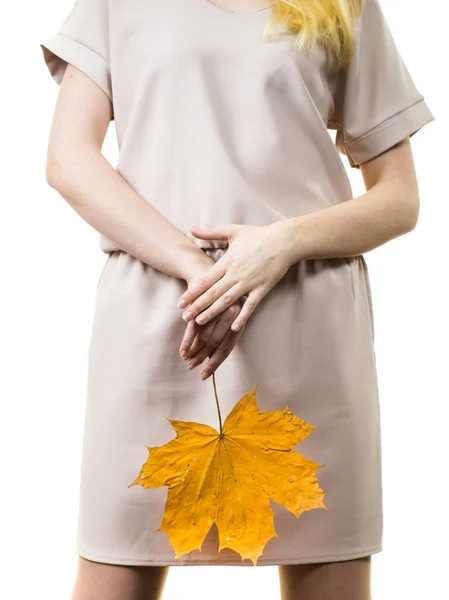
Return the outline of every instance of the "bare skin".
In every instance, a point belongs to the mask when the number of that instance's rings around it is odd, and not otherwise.
[[[209,377],[225,359],[235,346],[249,318],[265,295],[272,289],[293,263],[306,259],[348,256],[365,253],[413,229],[417,222],[419,210],[419,194],[410,141],[406,138],[379,156],[362,164],[361,169],[367,192],[358,197],[323,210],[259,227],[232,224],[227,227],[191,230],[196,237],[204,239],[226,239],[230,248],[216,263],[131,188],[100,153],[112,112],[111,101],[86,75],[69,65],[62,83],[51,131],[48,154],[47,178],[83,219],[128,253],[158,270],[186,281],[187,289],[180,299],[182,314],[187,323],[185,334],[180,344],[180,354],[187,362],[188,368],[194,368],[208,360],[200,375],[204,379]]]
[[[95,562],[79,557],[78,568],[71,600],[162,600],[163,592],[168,574],[169,567],[159,567],[131,566],[113,565]]]
[[[281,595],[281,600],[371,600],[370,582],[371,576],[371,557],[367,556],[359,559],[344,561],[299,565],[283,565],[278,567]]]
[[[408,138],[361,167],[367,193],[336,206],[308,215],[282,221],[266,227],[237,226],[203,231],[195,230],[194,235],[203,239],[228,239],[230,246],[224,257],[216,263],[134,191],[105,159],[101,151],[112,112],[111,100],[86,76],[69,64],[61,86],[50,135],[47,166],[47,180],[85,221],[131,255],[156,269],[187,282],[187,293],[183,296],[198,310],[186,326],[186,332],[179,351],[186,349],[188,365],[195,367],[209,358],[203,371],[207,377],[225,360],[242,334],[246,322],[261,300],[294,262],[308,258],[349,256],[364,253],[413,229],[418,219],[419,196],[410,143]],[[309,565],[291,565],[278,567],[283,600],[370,600],[370,557],[364,559]],[[97,563],[80,557],[72,600],[160,600],[169,567],[122,566]],[[211,319],[204,326],[195,322],[201,312]],[[246,292],[252,298],[242,306],[241,297]],[[238,322],[241,329],[233,332],[231,325]],[[263,253],[253,252],[259,245],[265,249]],[[251,260],[247,260],[247,248],[251,248]],[[234,292],[227,292],[236,285]]]
[[[334,562],[298,565],[283,565],[278,567],[281,600],[371,600],[370,582],[371,574],[371,556],[358,559]],[[121,566],[93,562],[79,557],[78,571],[71,600],[162,600],[169,567]]]
[[[249,296],[233,326],[236,330],[244,326],[258,305],[291,266],[301,260],[353,256],[365,253],[412,230],[417,222],[419,211],[419,198],[418,187],[409,138],[405,138],[397,145],[373,159],[362,164],[361,170],[367,192],[359,196],[322,210],[276,222],[264,227],[231,224],[227,226],[204,229],[190,229],[194,236],[206,240],[223,240],[229,242],[229,248],[224,256],[213,265],[206,274],[199,274],[190,280],[186,291],[180,298],[178,307],[184,309],[183,318],[188,322],[194,319],[202,325],[218,315],[231,303],[244,294]]]
[[[191,278],[204,272],[215,263],[211,258],[139,195],[120,175],[104,157],[101,152],[112,113],[112,104],[106,94],[83,73],[72,65],[68,65],[61,85],[53,119],[49,140],[47,162],[47,180],[84,220],[126,252],[161,272],[188,282]],[[224,361],[240,338],[242,332],[234,332],[229,328],[241,310],[241,301],[230,304],[225,311],[206,328],[187,324],[185,339],[180,341],[180,355],[184,348],[189,349],[191,344],[190,340],[201,339],[200,349],[213,357],[216,368]],[[190,362],[186,362],[187,368],[192,366]]]

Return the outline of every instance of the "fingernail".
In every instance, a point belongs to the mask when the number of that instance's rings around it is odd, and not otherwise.
[[[182,358],[185,358],[187,354],[187,351],[186,350],[182,350],[180,354]]]
[[[196,320],[196,321],[198,324],[202,324],[205,320],[205,317],[201,316],[199,316]]]
[[[234,331],[238,331],[240,329],[241,325],[240,323],[236,323],[232,325],[231,328]]]
[[[183,314],[183,319],[186,321],[188,321],[192,315],[192,313],[191,312],[187,312]]]
[[[207,379],[210,375],[211,374],[207,372],[203,372],[201,375],[201,379],[203,380]]]
[[[185,300],[181,300],[183,301],[179,301],[177,305],[179,308],[183,308],[187,305],[187,301]]]

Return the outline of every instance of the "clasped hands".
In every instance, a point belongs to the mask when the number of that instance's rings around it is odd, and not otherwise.
[[[183,309],[182,317],[188,323],[180,348],[180,356],[187,361],[188,369],[193,369],[209,357],[206,365],[201,374],[203,380],[210,376],[231,352],[241,335],[251,315],[262,300],[283,276],[295,261],[293,243],[289,230],[289,220],[284,220],[265,226],[231,225],[214,228],[189,230],[195,237],[205,240],[226,240],[228,244],[227,252],[208,269],[189,278],[187,290],[179,297],[178,308]]]

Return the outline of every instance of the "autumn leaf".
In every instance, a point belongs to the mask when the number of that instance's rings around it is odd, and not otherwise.
[[[139,485],[145,488],[169,487],[162,522],[156,531],[166,532],[177,558],[196,549],[200,550],[205,537],[215,522],[219,533],[219,551],[228,547],[240,554],[243,559],[249,558],[255,565],[269,539],[278,536],[274,527],[270,498],[285,507],[298,518],[303,512],[316,508],[327,509],[323,502],[324,493],[317,480],[316,471],[323,466],[291,450],[295,445],[303,440],[316,428],[297,417],[287,407],[278,411],[260,412],[256,400],[257,384],[252,391],[239,400],[226,419],[220,433],[208,425],[167,418],[178,436],[161,447],[147,447],[149,455],[138,476],[128,487]]]

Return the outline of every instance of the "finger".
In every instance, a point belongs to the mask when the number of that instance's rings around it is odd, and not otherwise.
[[[234,225],[229,225],[227,226],[218,227],[210,228],[191,228],[190,231],[194,236],[200,239],[209,240],[227,240],[232,237],[234,230]]]
[[[205,344],[194,356],[187,361],[187,365],[189,369],[193,369],[203,362],[212,352],[212,348],[209,348],[208,344]]]
[[[215,371],[224,361],[229,355],[244,331],[234,332],[230,329],[228,333],[225,337],[220,345],[210,357],[201,373],[201,378],[204,380],[211,376]]]
[[[205,324],[215,317],[222,313],[238,300],[247,290],[240,283],[236,283],[221,296],[209,307],[204,311],[199,314],[196,318],[196,322],[201,325]]]
[[[233,321],[237,316],[241,310],[241,306],[239,302],[236,302],[223,313],[206,325],[200,328],[200,332],[211,324],[213,325],[212,331],[206,342],[209,349],[209,356],[216,350],[225,336],[228,332]],[[198,345],[196,339],[189,353],[189,357],[192,357],[202,346]],[[203,336],[204,341],[207,336]]]
[[[198,333],[189,350],[185,358],[188,359],[194,356],[208,341],[217,323],[216,321],[212,321],[203,327],[199,326]],[[227,328],[230,329],[230,323]]]
[[[249,318],[252,314],[264,296],[260,291],[254,290],[248,296],[238,316],[231,326],[232,331],[239,331],[244,328]]]
[[[189,319],[194,320],[198,315],[209,307],[228,291],[235,283],[235,282],[225,275],[197,298],[195,300],[186,311],[190,314]]]
[[[226,271],[225,266],[221,259],[220,259],[200,277],[193,280],[189,285],[187,290],[180,296],[178,303],[178,308],[183,308],[194,302],[195,299],[223,277]],[[187,309],[183,315],[183,318],[188,321],[189,319],[188,314],[190,309]]]
[[[192,358],[205,346],[205,342],[199,338],[197,335],[188,352],[188,353],[185,358],[187,361]]]
[[[222,341],[230,329],[231,325],[234,320],[238,315],[241,309],[240,303],[236,303],[221,315],[217,317],[216,324],[210,337],[208,341],[208,345],[215,351],[219,346]]]
[[[210,324],[200,328],[200,333],[195,340],[189,353],[189,358],[196,358],[191,364],[192,368],[203,362],[206,356],[211,356],[229,331],[231,324],[241,310],[241,307],[239,303],[235,303],[234,305],[228,308],[228,310],[211,322],[213,328],[211,333],[206,342],[207,350],[208,350],[206,354],[206,347],[200,355],[199,351],[203,348],[204,344],[198,342],[199,336],[202,330],[207,328]],[[206,339],[206,335],[204,335],[202,339]],[[194,356],[198,353],[196,357]]]
[[[179,352],[182,359],[187,358],[187,354],[193,342],[197,335],[198,331],[201,327],[194,321],[190,321],[187,325],[183,338],[181,342],[180,348]]]

